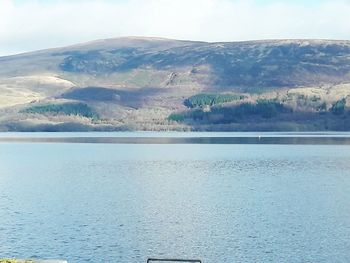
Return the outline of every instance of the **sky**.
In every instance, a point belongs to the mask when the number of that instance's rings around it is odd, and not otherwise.
[[[337,39],[350,40],[350,0],[181,0],[0,0],[0,56],[13,54],[48,48],[65,46],[92,40],[125,36],[143,36],[216,42],[223,41],[237,41],[263,39],[298,39],[302,38],[313,39]]]

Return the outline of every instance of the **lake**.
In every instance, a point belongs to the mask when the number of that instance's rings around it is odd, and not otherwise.
[[[346,133],[121,133],[67,133],[49,134],[45,133],[29,134],[5,133],[0,135],[0,257],[37,258],[58,258],[67,259],[69,263],[88,262],[101,262],[144,263],[148,257],[175,258],[200,258],[206,263],[301,262],[350,262],[350,134]]]

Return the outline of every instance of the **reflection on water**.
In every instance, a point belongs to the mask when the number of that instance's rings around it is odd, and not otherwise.
[[[238,145],[174,144],[170,145],[122,144],[53,144],[1,143],[0,148],[0,255],[6,257],[24,257],[65,258],[72,262],[126,262],[131,263],[146,262],[148,257],[171,258],[199,258],[206,262],[347,262],[350,257],[350,150],[349,146],[329,145]]]
[[[166,136],[145,136],[141,133],[142,137],[126,136],[115,136],[111,137],[107,136],[94,136],[90,137],[86,136],[70,136],[68,133],[63,136],[28,136],[0,136],[0,143],[3,142],[52,143],[78,143],[123,144],[279,144],[324,145],[350,145],[350,136],[344,135],[298,135],[288,134],[282,135],[278,134],[274,135],[266,135],[244,136],[240,135],[230,136],[212,136],[208,135],[204,136],[198,136],[198,133],[190,136],[176,136],[172,137]]]

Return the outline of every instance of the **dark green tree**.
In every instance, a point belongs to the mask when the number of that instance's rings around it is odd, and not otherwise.
[[[336,115],[340,115],[344,113],[346,104],[346,99],[344,98],[342,99],[337,101],[333,104],[331,108],[331,112]]]

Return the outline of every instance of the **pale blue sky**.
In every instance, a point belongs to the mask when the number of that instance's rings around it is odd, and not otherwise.
[[[260,5],[268,5],[274,3],[286,3],[302,5],[315,6],[325,2],[332,2],[329,0],[247,0],[253,2]],[[64,2],[72,2],[72,1],[72,0],[13,0],[16,4],[20,4],[34,2],[38,2],[46,4]],[[120,2],[130,2],[130,0],[99,0],[97,1],[104,2],[113,2],[111,3]],[[76,2],[80,1],[81,2],[92,1],[90,0],[73,0],[74,1]],[[237,0],[229,0],[232,2],[237,2]]]
[[[315,4],[326,1],[328,0],[252,0],[252,2],[255,2],[261,4],[267,4],[275,2],[282,2],[299,3],[304,4],[308,3]],[[46,3],[59,2],[71,2],[72,0],[18,0],[14,0],[14,2],[19,3],[23,3],[34,2],[34,1]],[[99,0],[97,1],[112,2],[116,2],[129,1],[127,0]],[[90,1],[88,0],[74,0],[72,1]],[[231,0],[231,2],[234,2],[238,0],[236,0]]]
[[[350,40],[350,0],[0,0],[0,56],[46,48],[63,46],[98,39],[125,36],[151,36],[181,39],[212,41],[235,41],[259,39],[302,38],[343,39]]]

